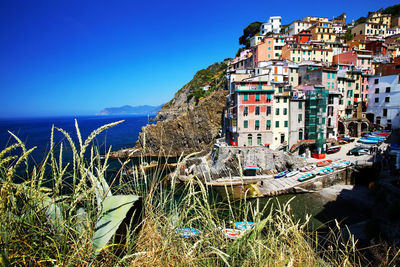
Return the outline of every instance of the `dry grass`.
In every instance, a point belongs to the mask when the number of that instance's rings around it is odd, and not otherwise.
[[[82,142],[77,124],[78,146],[74,143],[72,137],[61,129],[52,128],[51,152],[40,165],[29,168],[28,156],[31,151],[16,137],[16,143],[0,153],[0,265],[45,265],[144,266],[360,266],[361,262],[354,239],[344,239],[339,224],[322,242],[317,234],[305,232],[306,224],[293,220],[289,203],[266,210],[267,205],[261,207],[257,200],[254,205],[243,200],[238,207],[229,202],[224,205],[210,202],[210,189],[192,180],[182,188],[176,188],[174,183],[166,184],[163,178],[163,169],[158,169],[150,175],[137,172],[130,177],[122,176],[130,162],[123,162],[121,169],[111,180],[112,190],[121,194],[140,194],[143,198],[143,220],[139,231],[127,230],[126,242],[122,244],[111,244],[98,255],[93,257],[92,241],[98,210],[98,187],[104,183],[108,166],[107,158],[103,162],[96,148],[90,145],[95,136],[103,130],[116,124],[110,124],[98,129],[91,134],[88,140]],[[231,227],[230,221],[242,221],[244,220],[256,222],[256,227],[236,241],[228,240],[222,236],[218,227]],[[53,140],[54,129],[64,134],[73,152],[73,160],[67,164],[62,160],[63,148],[56,155]],[[179,237],[176,233],[176,228],[193,227],[202,231],[198,238],[186,239]],[[395,251],[394,255],[382,258],[382,265],[393,263],[398,257],[398,250],[389,247],[386,251]],[[53,187],[44,187],[44,182],[53,181]],[[17,173],[23,173],[22,177],[18,177],[22,182],[17,181]],[[25,166],[23,171],[17,171],[19,166]],[[90,157],[84,155],[90,149]],[[62,195],[66,191],[70,191],[69,195]],[[20,148],[20,153],[14,153]]]

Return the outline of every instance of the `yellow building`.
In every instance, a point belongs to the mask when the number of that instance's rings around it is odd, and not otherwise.
[[[324,21],[322,22],[318,22],[313,25],[309,29],[311,32],[312,36],[312,40],[332,42],[336,40],[336,35],[333,30],[332,23],[328,21]]]
[[[368,23],[374,23],[386,25],[388,27],[392,26],[391,25],[391,15],[387,14],[383,14],[380,12],[370,12],[366,21]]]
[[[367,22],[365,23],[359,24],[352,28],[351,31],[354,38],[357,35],[378,36],[380,35],[384,37],[386,33],[387,26],[385,24],[375,23],[371,23]]]
[[[322,17],[311,16],[307,16],[303,18],[303,21],[310,22],[310,23],[323,22],[328,22],[329,20],[328,18]]]
[[[326,45],[322,44],[318,45],[308,44],[288,44],[283,47],[282,52],[282,58],[285,59],[290,60],[296,63],[300,63],[300,62],[309,60],[321,62],[326,63],[331,63],[333,59],[333,49],[328,48]]]

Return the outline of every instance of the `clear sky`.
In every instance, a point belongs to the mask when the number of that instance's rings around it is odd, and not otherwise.
[[[283,25],[308,15],[323,16],[331,18],[347,11],[348,22],[372,11],[398,3],[398,1],[377,0],[350,1],[346,0],[322,1],[239,1],[235,0],[225,1],[211,0],[193,1],[189,0],[181,1],[142,1],[130,0],[126,1],[42,0],[2,0],[0,4],[0,88],[1,92],[0,117],[79,115],[93,114],[106,107],[113,107],[125,105],[157,105],[167,102],[177,90],[190,80],[197,70],[228,57],[233,57],[239,47],[238,39],[245,27],[253,21],[266,21],[270,15],[281,15]]]

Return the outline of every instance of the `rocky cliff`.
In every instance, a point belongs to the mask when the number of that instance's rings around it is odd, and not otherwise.
[[[111,157],[124,158],[130,156],[136,157],[142,153],[147,156],[160,156],[177,157],[183,154],[188,154],[194,152],[209,151],[220,133],[224,106],[226,102],[225,98],[227,93],[226,88],[227,83],[225,78],[227,65],[226,61],[219,63],[215,63],[207,68],[199,71],[194,75],[193,79],[179,90],[169,102],[164,105],[158,113],[156,118],[157,123],[143,127],[138,140],[134,148],[117,151],[112,153]],[[207,85],[209,90],[202,90]],[[136,151],[133,155],[131,151]]]

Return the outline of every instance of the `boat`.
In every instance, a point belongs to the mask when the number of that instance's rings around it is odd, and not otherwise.
[[[387,138],[383,136],[382,136],[366,135],[368,136],[364,136],[363,138],[371,140],[376,140],[383,141]]]
[[[274,176],[275,179],[281,178],[286,176],[289,171],[285,170],[285,171],[279,173]]]
[[[365,144],[376,144],[380,141],[379,140],[375,140],[363,138],[362,138],[358,141]]]
[[[332,163],[332,160],[325,160],[323,161],[317,162],[316,166],[317,165],[319,167],[323,167],[328,165]]]
[[[330,154],[336,153],[336,152],[340,151],[341,147],[342,146],[331,146],[333,147],[329,147],[327,150],[327,153]]]
[[[295,175],[299,173],[299,170],[297,169],[295,170],[290,172],[286,174],[286,177],[290,177]]]
[[[323,175],[328,174],[334,171],[332,168],[323,168],[325,169],[321,169],[317,174],[319,175]]]
[[[316,168],[316,165],[314,164],[310,165],[304,167],[300,169],[301,172],[305,172],[313,170]]]
[[[178,228],[177,230],[176,228],[176,233],[182,237],[185,238],[193,238],[201,234],[201,231],[194,228]]]
[[[247,165],[248,166],[244,166],[244,170],[257,170],[261,169],[257,166]]]
[[[298,178],[297,180],[301,182],[309,180],[315,177],[316,175],[316,174],[312,172],[307,174],[306,174]]]
[[[243,230],[251,230],[254,226],[255,225],[254,222],[235,222],[234,225],[236,229]]]
[[[222,234],[227,238],[235,240],[241,237],[246,232],[243,230],[236,229],[224,228],[226,229],[221,229]]]
[[[351,165],[351,162],[349,161],[343,161],[339,162],[333,165],[332,167],[337,169],[341,169],[347,167]]]
[[[382,136],[389,136],[390,134],[391,133],[383,132],[374,132],[371,134]]]

